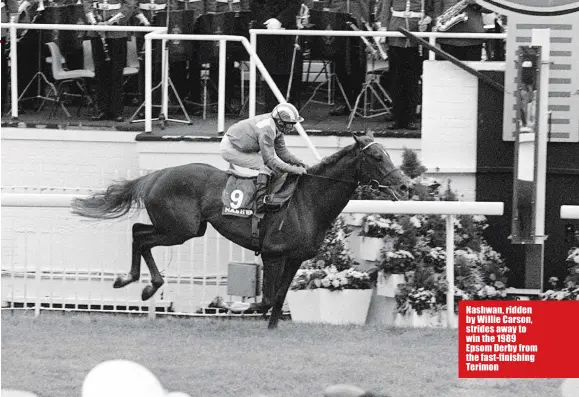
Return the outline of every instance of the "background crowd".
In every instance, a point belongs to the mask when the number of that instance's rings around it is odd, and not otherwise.
[[[124,26],[139,25],[168,26],[170,33],[233,34],[249,36],[249,28],[345,30],[355,29],[397,31],[400,26],[412,32],[434,31],[483,33],[505,31],[504,19],[468,0],[155,0],[7,0],[2,6],[2,22],[13,21],[41,23],[99,24]],[[309,60],[328,61],[337,86],[334,105],[328,112],[333,116],[349,115],[367,77],[372,61],[382,62],[379,82],[388,94],[392,112],[384,117],[390,129],[419,129],[422,63],[428,58],[428,52],[409,39],[400,37],[375,40],[357,38],[280,36],[259,36],[257,53],[285,98],[299,109],[303,104],[307,88],[301,77]],[[53,41],[57,44],[69,70],[87,69],[87,58],[95,77],[88,80],[95,92],[93,120],[125,121],[124,107],[127,103],[140,104],[144,98],[144,33],[118,32],[29,31],[19,31],[18,50],[19,95],[46,91],[43,80],[33,77],[41,70],[51,80],[50,65],[44,61],[51,58],[45,42]],[[169,58],[172,100],[177,98],[198,111],[203,102],[215,103],[217,99],[218,43],[214,42],[169,41]],[[449,39],[437,39],[437,45],[444,51],[462,61],[504,60],[504,43],[500,40]],[[247,55],[242,47],[228,42],[227,51],[226,107],[228,112],[238,114],[244,104],[238,86]],[[3,115],[9,109],[9,90],[7,29],[2,29],[2,103]],[[279,101],[264,82],[260,87],[258,112],[270,112]],[[161,46],[156,44],[153,48],[153,87],[161,81]],[[130,43],[135,43],[138,72],[130,82],[126,73],[131,60]],[[33,100],[21,100],[19,106],[23,112],[36,108],[40,94]],[[153,104],[160,105],[161,90],[153,90]],[[158,116],[160,107],[155,106],[153,116]]]

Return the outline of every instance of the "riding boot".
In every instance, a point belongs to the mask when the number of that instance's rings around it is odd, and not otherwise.
[[[259,173],[257,177],[256,186],[256,213],[260,214],[264,212],[265,206],[264,200],[266,197],[269,178],[269,175],[263,173]]]

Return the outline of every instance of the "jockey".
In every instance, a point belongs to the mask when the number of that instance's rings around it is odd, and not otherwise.
[[[239,122],[231,126],[223,136],[220,147],[222,157],[231,164],[259,171],[257,178],[256,187],[257,213],[262,212],[264,204],[263,196],[265,195],[269,178],[272,173],[280,174],[287,173],[300,175],[306,173],[306,164],[292,154],[285,146],[284,134],[291,132],[294,128],[295,124],[304,120],[293,105],[286,103],[276,106],[271,113],[262,114]]]

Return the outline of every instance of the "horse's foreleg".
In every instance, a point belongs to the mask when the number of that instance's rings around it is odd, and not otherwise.
[[[279,320],[281,317],[283,304],[290,286],[300,266],[301,261],[288,259],[285,264],[279,285],[277,291],[268,326],[269,329],[273,329],[277,328]]]
[[[141,255],[141,242],[142,236],[153,231],[154,227],[151,225],[147,225],[139,223],[135,223],[132,228],[133,241],[132,246],[132,258],[131,269],[129,274],[118,276],[113,285],[114,288],[121,288],[133,282],[138,281],[140,277]]]

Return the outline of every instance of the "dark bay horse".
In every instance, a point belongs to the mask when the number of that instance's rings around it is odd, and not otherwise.
[[[268,327],[276,329],[287,292],[294,277],[302,262],[315,256],[329,227],[345,207],[359,184],[377,184],[404,195],[408,179],[393,163],[382,145],[374,141],[372,134],[354,136],[354,143],[327,157],[307,170],[307,174],[300,176],[292,197],[279,211],[266,213],[261,223],[260,236],[264,275],[262,311],[272,310]],[[150,271],[151,283],[143,289],[142,300],[148,300],[164,283],[150,252],[153,247],[180,245],[192,238],[204,235],[208,222],[225,238],[247,249],[253,249],[251,218],[222,216],[223,203],[221,199],[229,174],[211,165],[196,163],[162,169],[136,179],[112,184],[104,191],[85,198],[74,199],[71,205],[74,214],[95,219],[115,219],[127,214],[132,206],[145,207],[152,224],[134,223],[133,228],[132,265],[129,273],[118,277],[114,284],[115,288],[124,287],[140,278],[141,255]]]

